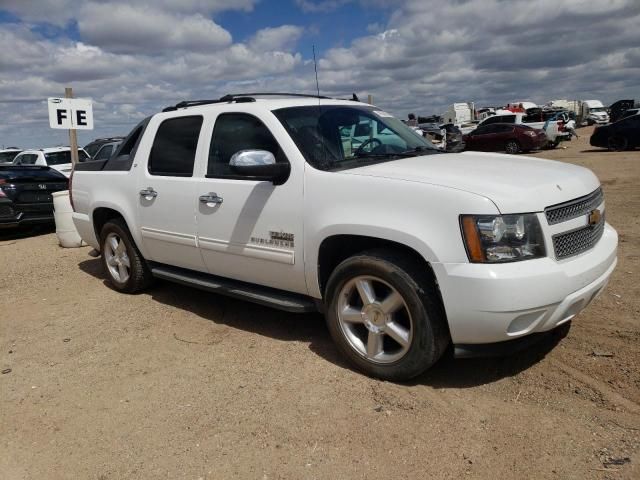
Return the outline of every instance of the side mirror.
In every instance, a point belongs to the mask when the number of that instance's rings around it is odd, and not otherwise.
[[[236,173],[248,179],[266,181],[271,181],[275,185],[282,185],[287,179],[290,172],[290,167],[289,163],[277,163],[274,156],[271,152],[263,150],[242,150],[232,155],[229,164],[232,170]]]

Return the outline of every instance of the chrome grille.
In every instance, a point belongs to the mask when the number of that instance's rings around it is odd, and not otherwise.
[[[605,215],[603,213],[598,224],[579,228],[565,233],[557,234],[552,237],[556,259],[562,259],[582,253],[590,249],[599,241],[603,234],[605,222]]]
[[[604,196],[601,188],[599,188],[588,195],[563,203],[551,206],[545,208],[545,214],[549,225],[552,225],[573,219],[588,213],[599,206],[604,201]]]

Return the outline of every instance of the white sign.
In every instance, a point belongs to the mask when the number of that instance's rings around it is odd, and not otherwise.
[[[57,98],[48,98],[48,106],[50,127],[56,129],[78,129],[93,130],[93,122],[92,103],[91,99]]]

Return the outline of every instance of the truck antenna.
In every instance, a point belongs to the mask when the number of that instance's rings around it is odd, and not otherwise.
[[[318,77],[317,65],[315,49],[315,45],[312,45],[313,58],[314,64],[315,77],[317,90],[318,102],[318,110],[316,126],[316,133],[319,137],[324,158],[324,164],[328,163],[327,162],[327,153],[325,145],[324,138],[320,130],[320,117],[322,112],[321,105],[320,93]]]

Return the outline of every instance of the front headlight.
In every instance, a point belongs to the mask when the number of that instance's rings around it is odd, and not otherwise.
[[[546,255],[542,231],[537,216],[533,214],[513,215],[461,215],[460,220],[463,237],[469,260],[474,263],[495,263],[516,261],[543,257]]]

